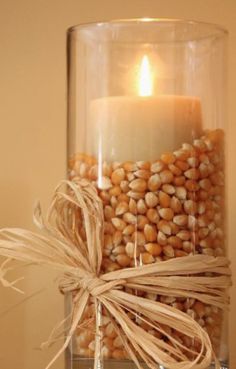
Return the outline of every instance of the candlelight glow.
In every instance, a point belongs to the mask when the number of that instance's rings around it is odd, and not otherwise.
[[[152,79],[151,74],[149,61],[147,56],[145,55],[142,60],[141,66],[140,68],[139,87],[139,95],[142,96],[151,96],[152,94]]]

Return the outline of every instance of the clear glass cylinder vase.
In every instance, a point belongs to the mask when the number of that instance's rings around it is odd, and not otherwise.
[[[226,113],[226,48],[227,32],[219,26],[189,21],[162,19],[133,19],[74,26],[68,32],[68,179],[85,178],[94,184],[102,201],[105,218],[102,273],[197,254],[216,256],[226,255],[225,186],[225,171],[224,156]],[[193,317],[208,334],[216,354],[224,368],[228,368],[227,314],[214,306],[208,305],[193,298],[171,293],[162,295],[140,291],[134,291],[139,296],[169,305]],[[84,315],[85,325],[78,328],[68,353],[68,368],[93,368],[95,344],[94,302],[92,297]],[[135,368],[123,346],[122,342],[105,310],[100,306],[101,324],[101,358],[99,368]],[[163,325],[158,337],[168,343],[168,336],[173,336],[187,348],[186,355],[193,355],[189,352],[198,348],[198,342]],[[152,330],[137,313],[132,318],[134,322],[152,334]]]

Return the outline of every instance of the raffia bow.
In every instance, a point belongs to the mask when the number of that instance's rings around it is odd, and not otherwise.
[[[119,335],[131,360],[136,364],[137,368],[142,369],[140,361],[145,363],[150,369],[156,369],[158,363],[167,369],[206,369],[215,359],[215,368],[220,369],[220,365],[214,354],[210,339],[206,331],[193,319],[187,314],[175,308],[165,304],[125,292],[124,286],[135,291],[144,291],[161,295],[192,298],[217,307],[223,309],[228,305],[227,289],[230,284],[230,272],[228,259],[224,257],[215,257],[203,255],[191,255],[146,265],[119,270],[103,274],[101,272],[103,240],[103,207],[95,187],[85,179],[73,181],[64,181],[57,187],[45,221],[42,217],[39,204],[35,209],[34,220],[36,224],[44,233],[43,235],[20,229],[5,229],[0,231],[0,255],[13,259],[47,265],[57,270],[63,274],[59,287],[63,293],[74,292],[72,317],[69,332],[62,347],[46,368],[49,368],[66,348],[81,321],[90,296],[94,296],[96,307],[96,338],[94,368],[97,369],[101,360],[101,343],[99,327],[99,315],[102,307],[106,310],[116,331]],[[177,340],[163,331],[162,324],[174,329],[197,341],[200,348],[196,353],[185,347]],[[138,325],[130,318],[130,314],[137,315],[153,330],[166,335],[168,342],[158,338]],[[0,274],[0,279],[5,286],[13,287],[15,285],[6,281],[4,264]],[[82,218],[86,237],[79,234],[78,223]],[[186,355],[186,350],[192,353],[192,361]]]

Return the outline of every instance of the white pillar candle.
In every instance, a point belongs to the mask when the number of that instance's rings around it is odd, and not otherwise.
[[[201,109],[200,101],[197,97],[169,95],[151,95],[151,84],[150,75],[146,68],[146,79],[142,73],[140,79],[140,89],[139,94],[144,96],[115,96],[96,99],[91,102],[89,116],[90,143],[88,145],[90,152],[101,160],[112,161],[143,160],[155,160],[159,158],[162,153],[178,149],[185,142],[191,142],[193,138],[201,135],[202,128]],[[145,68],[148,66],[143,64]]]

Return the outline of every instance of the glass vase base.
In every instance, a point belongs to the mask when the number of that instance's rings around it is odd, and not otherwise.
[[[127,360],[104,360],[100,363],[99,363],[96,369],[137,369],[136,365],[132,362]],[[64,369],[94,369],[94,359],[78,358],[74,357],[72,358],[68,355],[66,359],[66,368]],[[220,365],[220,369],[229,369],[229,364],[226,362],[220,362],[221,366]],[[213,364],[209,367],[205,369],[215,369],[215,364]],[[165,367],[157,365],[156,369],[165,369]],[[148,369],[147,365],[142,365],[143,369]]]

